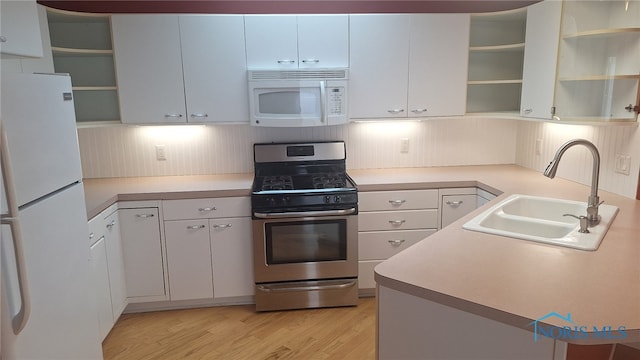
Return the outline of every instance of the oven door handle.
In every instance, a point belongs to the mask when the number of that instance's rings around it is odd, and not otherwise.
[[[337,210],[315,211],[288,212],[274,213],[266,213],[254,212],[254,216],[257,218],[267,219],[280,218],[303,217],[331,216],[335,216],[350,215],[356,213],[356,208],[348,208],[350,209]]]
[[[258,290],[265,292],[281,292],[304,291],[326,290],[337,289],[343,289],[351,287],[355,285],[357,281],[351,281],[339,284],[323,285],[322,284],[316,285],[301,286],[279,287],[271,287],[264,285],[257,285]]]

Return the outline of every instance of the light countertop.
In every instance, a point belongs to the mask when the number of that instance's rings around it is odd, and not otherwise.
[[[375,267],[375,277],[378,284],[521,328],[531,330],[531,322],[552,311],[562,314],[570,313],[575,323],[589,327],[626,326],[625,342],[640,342],[640,201],[601,191],[600,198],[608,204],[618,206],[620,210],[597,251],[584,251],[464,230],[461,225],[496,202],[511,194],[516,193],[586,201],[590,187],[558,178],[548,179],[539,172],[513,165],[353,170],[347,170],[362,191],[399,190],[452,187],[480,187],[500,197]],[[97,179],[85,179],[84,184],[89,219],[117,201],[155,200],[235,196],[249,196],[254,174],[241,174]],[[616,341],[590,338],[576,339],[574,343],[610,343]],[[545,324],[562,327],[567,324],[556,318],[547,318]]]

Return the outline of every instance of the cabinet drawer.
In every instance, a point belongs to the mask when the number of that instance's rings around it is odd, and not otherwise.
[[[430,209],[426,210],[389,211],[369,212],[362,212],[358,214],[358,231],[384,230],[397,230],[437,228],[438,222],[437,209]]]
[[[438,190],[432,189],[430,190],[389,191],[363,192],[359,193],[359,211],[365,211],[388,210],[407,210],[433,208],[438,208]]]
[[[477,205],[477,195],[444,195],[442,198],[442,213],[441,228],[445,227],[463,216],[476,209]]]
[[[164,220],[175,220],[198,219],[250,216],[250,197],[226,197],[224,198],[188,199],[182,200],[167,200],[163,201],[163,206]]]
[[[359,289],[368,289],[376,287],[374,276],[374,270],[375,266],[376,266],[382,262],[381,260],[375,260],[373,261],[359,261],[358,270],[359,271],[358,276],[358,285]]]
[[[394,255],[436,232],[435,228],[427,230],[386,231],[368,232],[360,232],[358,235],[358,244],[359,260],[384,260]]]

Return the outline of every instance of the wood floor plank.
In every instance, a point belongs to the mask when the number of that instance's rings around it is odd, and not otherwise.
[[[375,298],[360,299],[358,306],[322,309],[313,309],[256,313],[253,305],[216,307],[131,314],[123,315],[103,343],[104,359],[111,360],[170,359],[223,359],[227,360],[262,359],[307,359],[314,360],[337,359],[375,359]]]

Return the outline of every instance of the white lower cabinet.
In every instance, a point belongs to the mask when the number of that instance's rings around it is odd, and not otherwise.
[[[127,304],[123,256],[123,252],[120,233],[120,223],[118,217],[117,206],[114,205],[92,218],[88,223],[89,229],[91,276],[96,303],[99,331],[101,339],[105,338],[123,311]]]
[[[375,287],[374,272],[374,267],[386,259],[407,248],[437,231],[438,223],[438,190],[434,189],[426,190],[386,191],[360,192],[359,197],[358,231],[359,273],[358,282],[361,295],[371,295]]]
[[[468,188],[448,188],[439,190],[440,196],[440,222],[439,230],[454,222],[494,198],[494,195],[484,190],[474,187]]]
[[[126,292],[129,302],[138,302],[160,300],[166,299],[165,282],[162,245],[159,218],[159,211],[157,207],[124,208],[127,204],[119,204],[119,211],[120,216],[126,280]]]
[[[254,282],[252,264],[252,240],[249,196],[220,198],[177,200],[168,200],[163,202],[164,223],[166,238],[170,301],[208,299],[223,302],[243,301],[242,297],[249,297],[254,295]]]
[[[207,220],[178,220],[178,221],[164,221],[167,252],[167,261],[170,299],[172,301],[209,298],[213,298],[213,285],[210,238],[209,233],[209,225]]]

